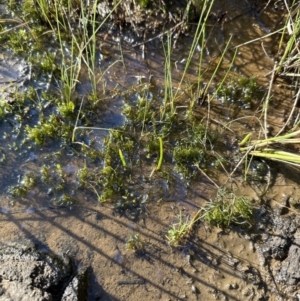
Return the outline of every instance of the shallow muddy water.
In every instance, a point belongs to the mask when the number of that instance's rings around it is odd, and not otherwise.
[[[291,287],[277,277],[275,271],[281,271],[285,268],[284,257],[279,260],[271,255],[264,260],[267,238],[275,234],[276,217],[297,220],[298,210],[292,208],[282,211],[286,198],[296,199],[299,192],[299,170],[276,163],[255,160],[250,168],[256,176],[259,163],[266,164],[269,172],[262,172],[260,179],[250,178],[245,182],[240,168],[234,173],[239,157],[237,143],[251,130],[261,138],[262,99],[266,95],[275,61],[279,34],[240,46],[244,43],[261,37],[282,27],[282,12],[269,5],[262,14],[257,15],[254,7],[243,5],[239,6],[233,1],[216,1],[208,24],[206,49],[197,47],[183,81],[181,81],[192,40],[193,32],[179,36],[171,55],[172,90],[177,96],[178,116],[185,116],[192,101],[201,96],[197,85],[199,56],[204,53],[201,88],[209,81],[231,36],[231,41],[223,62],[207,91],[210,103],[206,99],[193,107],[196,123],[208,123],[221,134],[211,151],[225,158],[224,168],[215,168],[213,161],[193,179],[184,178],[166,151],[162,171],[154,171],[159,155],[156,150],[151,154],[142,148],[142,141],[149,138],[137,133],[134,148],[123,153],[132,173],[125,169],[122,174],[126,186],[109,201],[99,204],[97,195],[102,193],[94,177],[86,187],[80,187],[79,171],[86,167],[89,173],[97,175],[105,164],[99,157],[93,158],[80,148],[79,142],[98,151],[103,151],[105,139],[110,135],[107,129],[118,129],[129,121],[121,111],[125,104],[137,105],[140,98],[145,98],[151,104],[163,104],[166,85],[165,79],[166,35],[139,45],[125,43],[126,35],[122,36],[107,31],[97,34],[97,66],[95,74],[100,105],[94,110],[88,108],[86,115],[78,121],[74,143],[48,140],[41,146],[22,142],[25,135],[23,129],[25,124],[33,125],[41,112],[36,108],[41,105],[46,116],[55,111],[55,107],[38,97],[27,108],[26,120],[20,121],[17,114],[2,119],[0,126],[0,204],[1,244],[27,237],[43,249],[74,257],[77,266],[91,266],[89,296],[90,300],[286,300],[294,300],[298,293],[298,284]],[[224,230],[199,222],[192,233],[182,241],[180,248],[170,248],[165,237],[172,224],[177,223],[179,214],[184,219],[191,218],[197,210],[216,195],[219,185],[234,189],[236,195],[245,195],[252,199],[255,207],[255,217],[251,229],[243,225]],[[275,135],[289,118],[294,92],[286,80],[279,78],[274,82],[267,122],[270,135]],[[7,89],[7,82],[16,89],[16,82],[25,90],[34,82],[28,75],[28,67],[22,59],[2,51],[4,59],[0,61],[0,87],[7,93],[2,97],[10,102],[15,92]],[[233,67],[228,76],[228,85],[243,77],[257,77],[258,91],[249,101],[225,99],[221,96],[213,97],[215,90],[229,68],[236,46],[239,46]],[[77,87],[78,103],[91,89],[87,70],[82,69]],[[138,233],[144,248],[136,251],[127,248],[130,237]],[[35,183],[21,196],[11,195],[27,180]],[[163,142],[166,150],[180,142],[171,139]],[[43,166],[47,167],[49,181],[43,180]],[[57,127],[67,122],[57,116]],[[135,129],[132,125],[132,132],[125,133],[124,138],[133,136]],[[292,242],[294,233],[279,233],[290,237]],[[54,81],[51,88],[58,89],[60,85]],[[290,120],[297,120],[297,108]],[[43,82],[39,91],[50,87]],[[220,11],[226,13],[220,22]],[[174,125],[180,129],[181,122]]]

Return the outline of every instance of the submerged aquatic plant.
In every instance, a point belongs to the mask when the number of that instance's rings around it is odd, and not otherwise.
[[[69,142],[71,139],[72,127],[68,124],[63,121],[59,116],[53,114],[46,120],[40,120],[36,126],[32,127],[28,125],[25,128],[28,140],[34,141],[37,145],[41,145],[45,143],[49,139],[64,139]]]
[[[240,77],[236,80],[233,80],[226,84],[227,85],[223,84],[218,88],[217,93],[218,98],[224,102],[233,103],[238,103],[243,107],[247,109],[251,108],[254,99],[258,92],[258,87],[256,78],[254,77],[246,78],[248,77]]]
[[[19,197],[22,196],[26,196],[29,190],[33,188],[37,182],[37,179],[32,172],[30,172],[26,174],[20,179],[18,184],[8,187],[8,191],[11,195]]]

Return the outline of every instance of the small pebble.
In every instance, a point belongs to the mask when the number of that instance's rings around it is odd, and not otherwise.
[[[193,285],[192,284],[191,289],[192,293],[194,294],[198,294],[199,292],[200,291],[196,288],[198,287],[196,287]]]
[[[234,290],[239,288],[238,284],[236,283],[231,283],[233,284],[229,284],[228,287],[230,290]]]

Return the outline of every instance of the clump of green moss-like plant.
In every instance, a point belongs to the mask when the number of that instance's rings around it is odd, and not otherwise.
[[[203,212],[202,218],[211,225],[214,225],[223,228],[227,227],[233,224],[250,224],[253,212],[253,204],[250,198],[243,196],[238,196],[233,192],[228,192],[225,188],[220,188],[215,199],[208,201],[202,209],[204,213]]]
[[[71,138],[71,135],[73,128],[68,124],[63,121],[59,116],[53,114],[47,119],[41,119],[36,126],[32,127],[28,125],[25,128],[27,135],[27,139],[34,141],[37,145],[41,145],[45,143],[48,139],[52,139],[52,140],[60,138],[70,142]]]
[[[37,179],[32,172],[29,172],[22,177],[16,185],[11,185],[13,186],[8,187],[8,192],[13,196],[17,197],[26,196],[29,190],[33,188],[36,184],[37,183]]]
[[[256,78],[254,77],[249,78],[243,76],[231,81],[227,84],[223,84],[217,91],[217,96],[224,102],[238,104],[247,109],[251,108],[253,100],[255,100],[257,96],[259,91]]]

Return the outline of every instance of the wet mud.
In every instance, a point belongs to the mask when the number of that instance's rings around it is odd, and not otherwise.
[[[246,181],[239,173],[230,176],[232,182],[226,182],[237,194],[249,196],[255,205],[254,216],[250,227],[240,224],[224,230],[199,222],[192,233],[182,241],[179,247],[173,248],[168,245],[166,237],[171,225],[177,222],[180,213],[184,219],[190,217],[209,200],[215,197],[217,190],[216,184],[222,187],[230,172],[221,172],[215,176],[209,177],[203,173],[194,181],[187,182],[170,166],[171,181],[159,176],[153,180],[143,179],[143,174],[150,176],[153,166],[149,164],[133,176],[131,189],[138,192],[126,197],[146,200],[138,206],[132,205],[125,209],[116,207],[111,203],[99,204],[93,190],[78,189],[78,170],[86,164],[86,157],[78,155],[75,147],[69,145],[63,155],[59,154],[61,146],[53,143],[24,150],[16,146],[19,138],[9,131],[18,120],[0,123],[1,152],[6,155],[5,162],[0,162],[0,218],[1,232],[0,241],[3,245],[26,238],[42,249],[58,254],[66,254],[73,259],[76,269],[89,266],[89,281],[88,300],[164,300],[299,300],[299,282],[299,222],[298,202],[299,186],[299,169],[289,169],[278,163],[268,163],[271,178],[263,182],[252,179]],[[99,47],[99,64],[105,70],[110,69],[105,74],[106,89],[110,91],[105,97],[106,103],[93,117],[94,124],[102,130],[91,129],[84,143],[93,138],[99,150],[108,132],[104,129],[118,128],[127,121],[121,111],[125,101],[135,103],[138,94],[145,94],[151,100],[154,94],[163,99],[165,53],[161,42],[166,38],[158,32],[163,20],[151,21],[148,29],[135,30],[146,20],[136,18],[133,23],[126,14],[119,16],[121,22],[98,33]],[[232,46],[225,56],[225,65],[213,79],[217,84],[230,64],[236,45],[239,49],[231,76],[233,81],[242,76],[256,76],[263,96],[269,83],[277,54],[276,41],[281,37],[277,35],[247,44],[250,40],[259,38],[279,28],[283,21],[280,7],[270,5],[263,9],[267,3],[227,1],[216,1],[209,20],[206,48],[200,50],[194,55],[185,81],[181,86],[182,105],[183,111],[196,96],[193,86],[198,77],[196,64],[201,51],[205,52],[204,68],[208,82],[227,40],[232,36]],[[237,138],[242,138],[246,128],[259,132],[260,126],[256,121],[261,114],[262,104],[258,98],[253,98],[246,106],[240,102],[225,103],[221,97],[213,99],[209,106],[205,101],[195,107],[194,114],[201,116],[209,115],[215,127],[224,127],[228,129],[222,136],[222,148],[230,160],[227,167],[231,172],[237,163],[235,157]],[[14,89],[25,87],[31,79],[30,70],[24,60],[4,52],[0,64],[0,83],[6,101],[13,101]],[[41,183],[29,190],[25,196],[15,197],[8,193],[8,187],[22,182],[22,176],[29,172],[39,175],[42,164],[49,165],[57,187],[60,183],[59,175],[53,158],[57,155],[60,159],[69,199],[64,199],[61,192]],[[268,119],[270,134],[276,134],[288,118],[294,91],[285,79],[277,78],[273,89],[273,96]],[[186,45],[191,43],[192,31],[177,36],[172,58],[174,90],[179,86],[188,52]],[[83,71],[77,91],[78,95],[84,95],[90,88]],[[138,233],[141,247],[137,250],[128,249],[128,240]],[[144,90],[127,92],[131,87],[136,88],[140,83]],[[95,161],[90,169],[101,168],[101,163]],[[213,94],[216,84],[212,84],[207,94]],[[132,22],[134,27],[127,31],[126,22]],[[41,90],[49,87],[48,83],[42,83]],[[117,64],[110,68],[111,62],[118,60]],[[290,121],[297,118],[296,111]],[[32,115],[38,114],[32,107]],[[149,34],[152,24],[154,33]],[[232,127],[238,135],[232,134]],[[104,75],[98,73],[98,79]],[[105,16],[105,5],[102,9]]]

